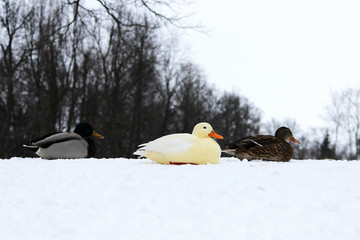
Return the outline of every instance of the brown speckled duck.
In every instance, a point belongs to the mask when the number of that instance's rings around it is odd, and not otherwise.
[[[229,144],[227,148],[222,151],[236,157],[240,159],[240,160],[245,159],[251,160],[260,159],[270,161],[283,161],[285,162],[290,161],[294,153],[294,149],[288,141],[291,141],[295,143],[301,143],[294,138],[292,133],[290,129],[286,127],[281,127],[276,131],[275,136],[265,135],[251,136],[239,139]]]

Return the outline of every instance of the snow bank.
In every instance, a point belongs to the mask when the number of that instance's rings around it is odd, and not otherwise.
[[[360,239],[360,161],[297,160],[286,163],[255,161],[250,162],[229,158],[222,158],[219,164],[196,166],[192,165],[172,166],[155,164],[145,159],[88,159],[48,161],[36,158],[13,158],[9,160],[0,160],[0,239],[103,239],[198,239],[252,239],[287,239]]]

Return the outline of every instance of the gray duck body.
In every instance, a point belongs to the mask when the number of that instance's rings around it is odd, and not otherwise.
[[[96,146],[94,141],[89,137],[94,136],[98,138],[104,138],[95,132],[89,124],[83,123],[79,123],[73,132],[57,132],[47,135],[28,144],[23,146],[32,150],[39,156],[46,159],[76,158],[85,158],[94,157],[96,153]]]

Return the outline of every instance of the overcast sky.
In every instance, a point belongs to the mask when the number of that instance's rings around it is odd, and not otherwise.
[[[193,61],[203,69],[210,83],[214,83],[217,88],[237,92],[246,97],[262,111],[264,121],[274,118],[281,120],[288,118],[296,119],[297,123],[303,128],[327,126],[320,116],[325,115],[325,106],[330,103],[331,92],[348,87],[360,87],[360,0],[303,0],[299,1],[283,0],[224,0],[220,1],[196,0],[190,7],[197,13],[191,17],[191,21],[201,22],[210,31],[208,36],[194,32],[190,32],[182,38],[190,48],[190,55]]]

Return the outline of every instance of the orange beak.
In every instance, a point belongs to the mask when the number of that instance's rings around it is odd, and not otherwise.
[[[101,135],[94,131],[93,130],[92,136],[93,136],[100,139],[104,139],[105,138]]]
[[[292,142],[300,144],[301,143],[292,136],[290,137],[290,141],[292,141]]]
[[[223,138],[222,136],[217,134],[213,131],[212,130],[210,134],[209,132],[209,136],[212,137],[220,139],[224,139]]]

